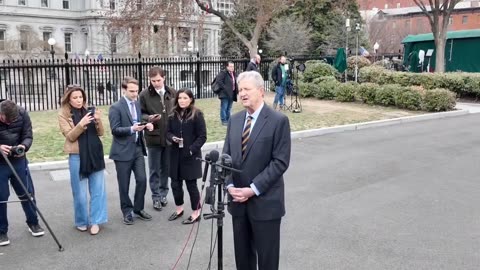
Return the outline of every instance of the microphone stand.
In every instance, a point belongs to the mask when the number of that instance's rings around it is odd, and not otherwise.
[[[217,189],[217,205],[215,211],[215,207],[212,207],[212,213],[203,214],[203,218],[206,220],[214,218],[217,219],[217,237],[218,241],[217,256],[217,270],[223,270],[223,219],[225,216],[225,211],[224,213],[226,203],[223,203],[223,196],[226,192],[224,185],[224,179],[219,176],[218,168],[222,168],[224,170],[240,173],[241,171],[230,167],[219,164],[215,161],[211,161],[206,157],[207,160],[201,160],[206,163],[205,167],[207,168],[208,164],[212,165],[211,166],[210,175],[210,183],[214,185],[213,187],[210,186],[207,190],[207,199],[211,195],[212,200],[206,201],[206,203],[213,205],[215,204],[215,189]],[[206,179],[206,172],[202,178]]]
[[[28,199],[38,214],[52,236],[58,247],[59,252],[65,251],[63,247],[60,243],[52,230],[37,206],[34,200],[34,197],[30,194],[18,175],[10,161],[6,155],[3,151],[0,151],[1,154],[3,158],[11,170],[14,175],[14,177],[18,182],[25,193]]]

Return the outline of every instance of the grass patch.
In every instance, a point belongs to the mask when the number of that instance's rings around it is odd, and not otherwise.
[[[311,99],[302,100],[303,113],[298,113],[284,112],[289,117],[292,131],[296,131],[326,127],[377,120],[386,119],[418,114],[423,112],[415,112],[386,107],[376,106],[372,106],[356,103],[340,103],[333,101],[326,101]],[[57,117],[58,111],[46,111],[42,112],[29,112],[32,121],[34,140],[31,148],[28,153],[28,157],[31,162],[62,160],[66,159],[67,155],[63,153],[64,138],[59,129]],[[224,140],[226,127],[222,126],[220,121],[219,114],[220,101],[215,98],[211,99],[207,99],[195,100],[196,104],[204,113],[207,124],[207,133],[208,142]],[[102,120],[106,130],[105,135],[102,139],[104,146],[105,155],[108,155],[111,146],[112,136],[109,128],[108,115],[108,106],[99,107],[102,112]],[[240,111],[244,108],[238,103],[234,103],[233,113]],[[273,100],[273,94],[268,93],[266,99],[267,104],[271,104]]]

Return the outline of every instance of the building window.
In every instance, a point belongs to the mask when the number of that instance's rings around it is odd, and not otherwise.
[[[70,1],[68,0],[64,0],[62,1],[63,3],[63,9],[70,9]]]
[[[468,22],[468,16],[463,16],[462,19],[462,24],[467,24]]]
[[[480,24],[480,15],[477,15],[477,24]]]
[[[217,3],[217,7],[218,11],[224,14],[224,15],[228,15],[232,12],[233,8],[233,5],[232,0],[218,0]]]
[[[421,19],[417,19],[416,24],[417,28],[417,32],[419,33],[423,33],[424,31],[424,27],[423,20]]]
[[[64,37],[65,45],[65,51],[68,52],[72,52],[72,34],[70,33],[65,33]]]
[[[112,53],[116,53],[117,51],[117,36],[116,34],[112,34],[110,38],[110,43],[111,51]]]
[[[48,44],[48,40],[51,38],[52,34],[51,32],[43,32],[43,40],[44,44],[43,49],[45,51],[49,51],[49,47],[50,45]]]
[[[49,5],[48,0],[41,0],[41,7],[49,7]]]
[[[452,25],[453,23],[453,18],[451,17],[449,17],[448,25]]]
[[[143,6],[143,0],[136,0],[136,8],[137,10],[141,10]]]
[[[20,33],[20,47],[21,51],[24,51],[28,50],[28,32],[25,30],[21,30]]]
[[[116,4],[115,0],[110,0],[109,4],[110,6],[110,10],[115,10],[116,8]]]
[[[405,26],[408,32],[410,29],[410,24],[411,26],[410,21],[411,20],[406,20],[405,22]]]
[[[3,5],[4,4],[4,0],[0,0],[0,5]]]
[[[0,30],[0,51],[6,50],[5,49],[5,30]]]
[[[26,4],[26,0],[18,0],[18,5],[25,6]]]

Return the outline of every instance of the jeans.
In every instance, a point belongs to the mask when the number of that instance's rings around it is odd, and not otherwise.
[[[280,86],[276,86],[275,89],[275,93],[274,104],[280,104],[282,107],[284,104],[284,99],[285,91],[285,87]]]
[[[220,101],[221,101],[220,108],[220,114],[221,122],[224,124],[228,123],[231,113],[231,109],[233,102],[233,100],[229,98],[221,98]]]
[[[74,211],[74,222],[77,227],[81,226],[96,225],[105,223],[108,221],[106,188],[105,183],[104,170],[92,173],[86,178],[80,178],[80,156],[77,154],[69,154],[69,161],[70,179],[73,197]],[[88,193],[90,196],[90,202],[88,199]]]
[[[38,220],[35,208],[29,200],[23,189],[8,165],[4,162],[0,160],[0,201],[7,201],[10,195],[9,182],[20,200],[26,200],[21,202],[23,210],[26,216],[26,223],[29,225],[38,225]],[[19,158],[21,159],[10,160],[13,166],[20,179],[25,186],[28,192],[34,198],[34,188],[31,176],[28,169],[28,162],[26,158]],[[8,233],[7,204],[8,203],[0,203],[0,233]]]
[[[169,170],[170,160],[170,147],[152,146],[154,147],[148,147],[148,154],[149,176],[149,182],[152,195],[152,200],[159,200],[162,198],[167,196],[169,190],[168,183]]]

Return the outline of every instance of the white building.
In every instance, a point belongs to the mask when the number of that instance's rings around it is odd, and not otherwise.
[[[104,58],[115,57],[129,57],[139,54],[133,48],[129,37],[130,32],[126,30],[118,33],[108,33],[105,28],[106,14],[118,8],[122,1],[118,0],[0,0],[0,59],[24,59],[37,58],[44,59],[50,57],[50,47],[47,42],[49,38],[54,38],[56,42],[54,49],[56,58],[63,57],[63,53],[67,52],[71,58],[97,57],[101,54]],[[160,47],[153,38],[142,42],[142,55],[146,57],[176,56],[187,55],[198,50],[205,56],[218,56],[220,50],[219,45],[221,21],[218,17],[208,14],[191,17],[187,20],[180,21],[177,26],[168,28],[168,37],[162,36],[164,44]],[[233,7],[230,0],[218,0],[213,2],[219,10],[228,13]],[[197,24],[200,19],[203,26],[200,35]],[[155,26],[151,34],[154,38]],[[197,7],[197,13],[201,13]],[[162,24],[160,19],[158,25]],[[195,5],[194,0],[191,5]]]

